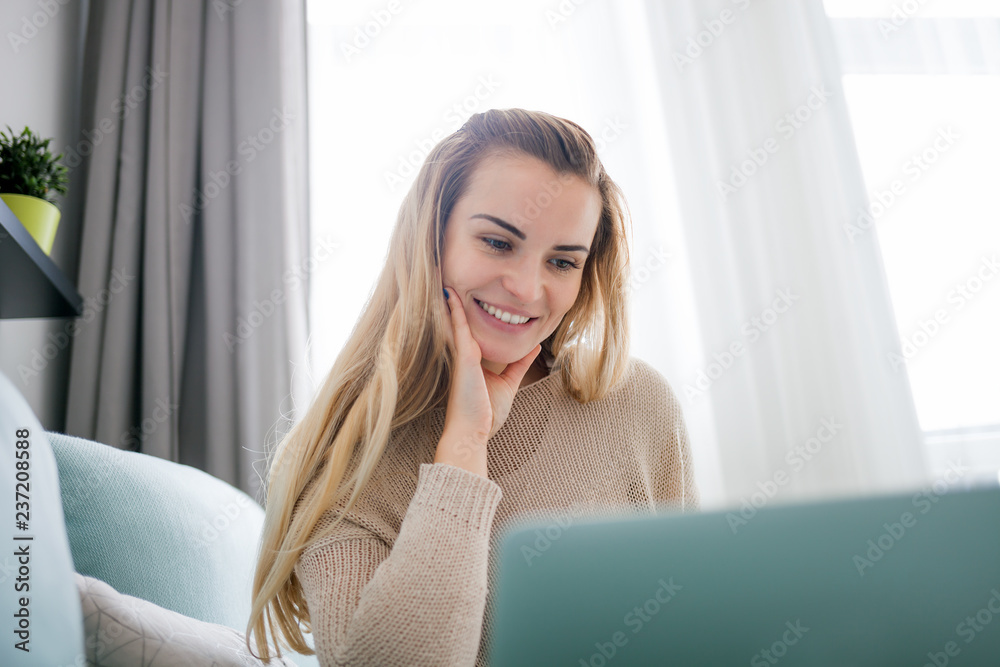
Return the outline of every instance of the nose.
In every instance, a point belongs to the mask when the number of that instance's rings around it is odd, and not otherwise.
[[[526,255],[519,261],[509,263],[501,279],[501,285],[508,292],[520,303],[527,307],[539,300],[544,290],[544,275],[538,259]]]

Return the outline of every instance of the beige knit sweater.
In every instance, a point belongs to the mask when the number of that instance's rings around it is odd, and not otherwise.
[[[487,665],[491,630],[491,610],[498,567],[496,557],[504,526],[513,519],[564,520],[568,516],[623,517],[673,508],[694,509],[698,504],[688,439],[679,402],[664,377],[648,363],[632,357],[625,378],[606,398],[582,406],[564,393],[555,373],[517,390],[507,421],[488,443],[488,479],[455,466],[432,463],[446,417],[444,408],[394,431],[371,484],[333,535],[304,552],[295,568],[309,607],[315,647],[320,664],[389,667]],[[328,526],[334,516],[331,510],[324,519]]]

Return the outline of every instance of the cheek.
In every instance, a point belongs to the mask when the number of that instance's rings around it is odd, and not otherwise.
[[[459,258],[455,258],[450,262],[444,264],[444,276],[449,285],[453,286],[457,289],[464,289],[470,287],[475,280],[475,276],[474,267],[466,260]]]
[[[452,245],[447,246],[443,254],[442,269],[442,274],[446,284],[457,287],[457,283],[461,283],[466,273],[465,267],[467,254],[463,252],[461,248]]]
[[[577,292],[576,290],[570,290],[566,293],[561,293],[552,305],[551,318],[546,324],[547,335],[552,333],[562,322],[566,314],[572,307],[575,304]]]
[[[560,303],[561,313],[564,314],[570,310],[576,302],[580,291],[580,284],[578,280],[573,286],[567,288],[565,292],[561,293],[560,298]]]
[[[494,278],[490,263],[484,262],[481,255],[477,255],[472,249],[466,249],[465,252],[457,252],[454,256],[448,257],[444,264],[444,276],[454,281],[455,287],[462,286],[471,289],[480,287]]]

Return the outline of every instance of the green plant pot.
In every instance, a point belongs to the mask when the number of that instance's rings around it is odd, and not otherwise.
[[[2,193],[0,197],[7,205],[28,231],[47,256],[50,254],[56,233],[61,214],[59,209],[53,204],[41,198],[18,194]]]

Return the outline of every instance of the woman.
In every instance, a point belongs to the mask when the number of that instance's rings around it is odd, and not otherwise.
[[[496,568],[489,554],[504,525],[513,518],[552,516],[580,506],[618,516],[668,503],[688,508],[697,506],[687,435],[676,396],[657,370],[628,354],[626,208],[621,192],[605,172],[590,136],[575,123],[539,112],[508,108],[478,114],[432,149],[401,206],[385,266],[367,306],[309,410],[281,442],[271,465],[265,522],[247,637],[253,632],[260,657],[267,660],[266,630],[298,652],[311,653],[298,624],[313,634],[321,665],[486,665],[492,583]]]

